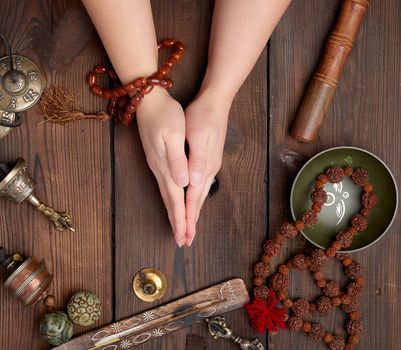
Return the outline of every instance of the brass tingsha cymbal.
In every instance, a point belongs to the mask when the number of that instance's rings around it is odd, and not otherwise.
[[[42,75],[38,67],[26,57],[18,55],[12,55],[15,72],[14,77],[10,69],[10,57],[7,56],[0,58],[0,110],[11,112],[19,112],[24,111],[30,108],[38,102],[41,96],[43,89],[43,82]]]
[[[8,124],[10,123],[11,124],[15,121],[16,117],[15,113],[12,112],[0,111],[0,121],[4,122]],[[12,129],[11,127],[1,126],[0,124],[0,139],[3,138],[9,134]]]

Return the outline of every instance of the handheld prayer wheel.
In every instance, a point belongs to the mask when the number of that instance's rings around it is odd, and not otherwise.
[[[291,130],[291,136],[300,141],[308,143],[315,141],[323,123],[325,115],[332,100],[335,94],[339,78],[353,46],[362,21],[369,7],[369,0],[343,0],[339,17],[327,41],[323,56],[317,69],[307,89]]]
[[[0,138],[4,137],[10,132],[12,128],[22,125],[22,116],[18,113],[29,109],[35,105],[39,100],[43,91],[43,82],[42,75],[39,69],[34,63],[24,56],[12,54],[11,46],[6,37],[0,32],[0,37],[6,45],[7,56],[0,58]]]
[[[162,298],[165,294],[167,290],[167,282],[166,278],[161,271],[153,268],[148,268],[140,271],[135,275],[133,282],[133,290],[136,296],[140,299],[147,302],[152,302]]]
[[[33,194],[35,187],[35,181],[27,174],[26,160],[19,158],[12,170],[9,170],[8,166],[4,164],[0,164],[0,196],[4,197],[16,203],[20,203],[27,201],[32,204],[35,208],[48,218],[54,225],[57,230],[62,231],[69,230],[75,232],[71,225],[71,215],[67,213],[58,213],[52,208],[47,206],[39,201],[39,199]]]
[[[38,302],[46,296],[53,279],[53,277],[47,270],[44,262],[38,262],[33,258],[23,259],[19,253],[15,253],[11,256],[8,255],[2,247],[0,247],[0,262],[3,267],[5,267],[9,275],[4,284],[5,288],[10,289],[16,297],[23,301],[25,306],[29,306]]]

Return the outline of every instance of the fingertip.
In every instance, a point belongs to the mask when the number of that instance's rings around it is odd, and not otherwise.
[[[196,232],[193,234],[195,235],[190,238],[187,238],[187,243],[188,247],[192,247],[191,246],[194,240]]]
[[[200,171],[192,171],[190,175],[190,183],[191,185],[196,187],[201,185],[202,183],[202,172]]]
[[[189,177],[187,172],[183,171],[184,172],[179,172],[174,175],[174,178],[177,185],[181,187],[185,187],[188,186],[189,182]]]

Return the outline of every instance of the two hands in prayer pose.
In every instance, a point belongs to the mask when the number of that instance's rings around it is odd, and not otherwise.
[[[184,111],[180,103],[173,99],[165,89],[157,87],[140,102],[136,114],[140,135],[148,163],[157,180],[168,214],[175,240],[178,246],[191,245],[195,236],[197,223],[203,203],[209,191],[211,184],[221,165],[226,134],[229,111],[234,97],[253,67],[271,34],[291,0],[216,0],[212,23],[207,69],[200,89],[196,97]],[[82,0],[94,23],[116,71],[122,83],[128,83],[141,76],[151,76],[158,68],[157,44],[150,0]],[[185,153],[185,140],[189,146],[189,158]],[[184,196],[184,187],[188,188]]]

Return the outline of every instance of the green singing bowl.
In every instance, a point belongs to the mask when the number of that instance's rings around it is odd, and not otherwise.
[[[355,147],[336,147],[317,154],[304,165],[296,177],[291,190],[291,210],[294,220],[300,217],[304,210],[311,207],[312,203],[310,198],[317,176],[322,173],[328,168],[334,166],[351,166],[355,168],[365,168],[369,173],[369,181],[374,187],[374,191],[379,198],[379,202],[370,214],[368,228],[355,236],[352,245],[342,252],[353,252],[361,250],[370,246],[379,240],[387,231],[394,220],[398,205],[398,189],[393,175],[385,163],[372,153]],[[305,228],[302,233],[308,241],[320,248],[325,249],[330,245],[339,231],[348,227],[351,217],[362,209],[361,198],[362,189],[354,184],[349,177],[345,177],[341,182],[336,184],[328,183],[325,187],[328,197],[319,215],[319,222],[313,227]]]

